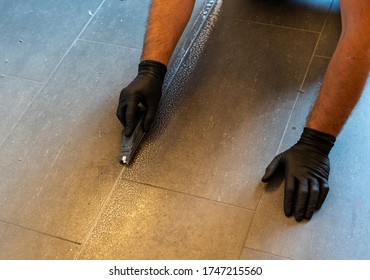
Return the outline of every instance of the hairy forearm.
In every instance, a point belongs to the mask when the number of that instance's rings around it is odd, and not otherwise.
[[[360,0],[351,3],[347,0],[341,1],[342,15],[342,34],[337,47],[330,62],[316,103],[307,122],[307,127],[327,133],[334,136],[337,136],[345,123],[356,104],[362,92],[368,76],[370,67],[370,1],[366,0]]]
[[[192,12],[194,6],[195,0],[153,0],[152,3],[145,37],[145,41],[141,60],[152,60],[160,62],[167,65],[175,48],[177,43],[183,32],[187,24]]]
[[[356,104],[361,94],[367,78],[369,71],[370,60],[369,53],[363,50],[354,48],[352,43],[347,40],[341,40],[327,70],[319,96],[307,123],[307,127],[327,133],[336,137],[345,123]]]

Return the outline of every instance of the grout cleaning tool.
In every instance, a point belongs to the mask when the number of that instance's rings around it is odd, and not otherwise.
[[[139,107],[138,112],[138,116],[139,120],[137,124],[133,133],[129,136],[128,137],[124,135],[124,131],[122,134],[122,144],[120,153],[119,158],[121,164],[128,164],[132,158],[142,139],[145,133],[143,129],[143,124],[145,112],[143,108],[144,107]]]

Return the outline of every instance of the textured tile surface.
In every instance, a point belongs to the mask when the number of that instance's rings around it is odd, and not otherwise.
[[[259,182],[266,166],[276,153],[321,31],[320,40],[305,83],[294,110],[280,149],[286,149],[297,141],[320,86],[321,79],[337,42],[340,26],[337,0],[328,12],[331,1],[288,0],[284,1],[231,0],[223,1],[223,11],[215,31],[208,25],[204,28],[174,79],[169,79],[156,122],[144,141],[133,164],[123,169],[116,161],[121,139],[121,127],[114,114],[120,90],[136,75],[149,1],[106,0],[95,15],[91,17],[103,1],[0,1],[0,115],[0,140],[5,141],[0,150],[0,237],[0,258],[9,259],[71,259],[77,255],[82,259],[315,259],[369,259],[369,189],[367,183],[369,148],[369,85],[357,108],[339,138],[331,154],[332,170],[330,180],[331,190],[323,208],[308,222],[298,223],[284,216],[282,207],[283,189],[281,182],[266,187]],[[65,54],[64,60],[35,100],[29,105],[42,84],[31,80],[44,81]],[[193,20],[205,1],[197,0]],[[66,53],[77,36],[82,31],[82,39]],[[25,114],[14,127],[22,109]],[[12,78],[12,75],[29,79]],[[90,25],[83,29],[90,18]]]
[[[289,0],[285,1],[267,0],[231,0],[227,1],[224,1],[223,7],[224,11],[224,16],[236,19],[240,19],[253,21],[268,24],[277,25],[320,32],[323,25],[332,0]]]
[[[115,116],[118,95],[123,85],[135,76],[139,51],[135,50],[80,41],[70,52],[63,63],[26,112],[0,150],[0,216],[2,220],[73,240],[81,240],[112,187],[122,167],[118,164],[118,155],[121,139],[121,126]]]
[[[76,38],[90,18],[89,11],[92,13],[97,9],[102,0],[92,0],[90,1],[78,0],[39,1],[35,0],[26,1],[18,0],[2,0],[0,4],[0,72],[41,81],[45,81],[51,72]]]
[[[6,223],[0,222],[0,260],[24,260],[28,259],[33,260],[40,259],[45,260],[49,259],[53,260],[60,259],[70,259],[74,257],[80,246],[77,244],[64,240],[49,236],[27,229],[22,228],[12,225]]]
[[[96,41],[136,48],[142,48],[143,46],[146,23],[149,11],[151,0],[143,0],[139,1],[135,0],[116,1],[108,0],[103,4],[101,9],[86,29],[80,38]]]
[[[241,246],[252,217],[253,212],[246,210],[174,192],[129,182],[122,180],[112,194],[109,204],[105,208],[96,227],[82,252],[78,259],[236,259],[239,255]]]
[[[40,88],[41,88],[42,84],[37,82],[21,79],[4,75],[0,75],[0,143],[0,147],[6,137],[10,132],[17,121],[23,114]]]
[[[329,182],[331,189],[322,209],[315,214],[310,222],[295,223],[294,218],[287,219],[283,213],[283,185],[268,188],[270,191],[263,194],[261,201],[257,210],[245,246],[293,259],[370,259],[370,242],[368,238],[370,231],[370,209],[368,201],[370,194],[367,182],[362,178],[368,169],[368,164],[370,141],[370,134],[363,128],[369,125],[370,88],[369,84],[357,107],[337,140],[336,144],[330,155],[331,163],[331,171]],[[299,127],[300,132],[288,133],[284,141],[282,150],[296,142],[304,124],[308,106],[312,104],[318,88],[317,84],[329,60],[317,58],[314,62],[305,87],[305,93],[301,96],[293,113],[290,127]]]
[[[225,20],[216,27],[203,55],[188,84],[182,78],[193,66],[194,60],[192,52],[184,63],[179,74],[164,97],[159,112],[157,122],[133,165],[126,170],[123,176],[129,179],[208,198],[252,209],[256,207],[262,189],[259,185],[263,170],[270,155],[275,153],[305,71],[301,65],[308,65],[317,39],[317,34],[238,21]],[[195,43],[193,53],[199,52]],[[239,36],[242,29],[244,36]]]

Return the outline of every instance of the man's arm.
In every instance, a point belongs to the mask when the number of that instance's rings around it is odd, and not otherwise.
[[[354,1],[348,0],[341,0],[342,33],[337,47],[331,60],[324,78],[322,87],[315,105],[307,122],[307,127],[335,136],[337,136],[345,123],[357,102],[362,92],[369,73],[370,65],[370,0],[358,0]]]
[[[153,0],[152,2],[141,60],[137,77],[125,88],[121,92],[116,115],[125,128],[125,135],[130,136],[133,132],[137,123],[138,112],[138,105],[141,103],[146,109],[143,126],[143,130],[147,131],[154,120],[161,96],[162,86],[167,69],[167,65],[176,46],[184,30],[191,15],[194,6],[195,0]]]
[[[279,169],[279,167],[283,167],[285,171],[284,210],[287,216],[294,215],[297,221],[311,218],[315,210],[319,209],[323,203],[329,190],[328,181],[330,168],[328,156],[337,136],[350,115],[360,96],[369,73],[370,65],[370,0],[341,0],[342,32],[338,45],[328,67],[318,99],[311,113],[304,130],[298,143],[286,151],[276,156],[266,169],[262,181],[266,182],[270,180]]]
[[[160,62],[165,65],[167,65],[179,39],[181,36],[187,24],[192,12],[194,6],[195,0],[153,0],[150,12],[145,39],[144,47],[141,59],[144,60],[152,60]]]

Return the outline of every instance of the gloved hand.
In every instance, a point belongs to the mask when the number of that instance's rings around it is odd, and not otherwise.
[[[124,132],[125,136],[130,136],[133,132],[138,121],[138,105],[141,103],[146,109],[143,125],[144,132],[145,131],[149,130],[151,124],[154,120],[162,92],[162,86],[167,69],[165,65],[159,62],[149,60],[145,60],[140,63],[137,77],[125,88],[121,92],[116,115],[125,128]]]
[[[298,143],[282,153],[276,156],[268,166],[262,180],[264,182],[268,182],[278,170],[281,167],[285,168],[285,182],[284,205],[285,215],[289,217],[294,214],[296,220],[300,221],[304,218],[311,219],[314,211],[320,209],[329,191],[328,180],[330,168],[328,155],[335,142],[336,138],[328,134],[324,133],[309,128],[305,128]]]

